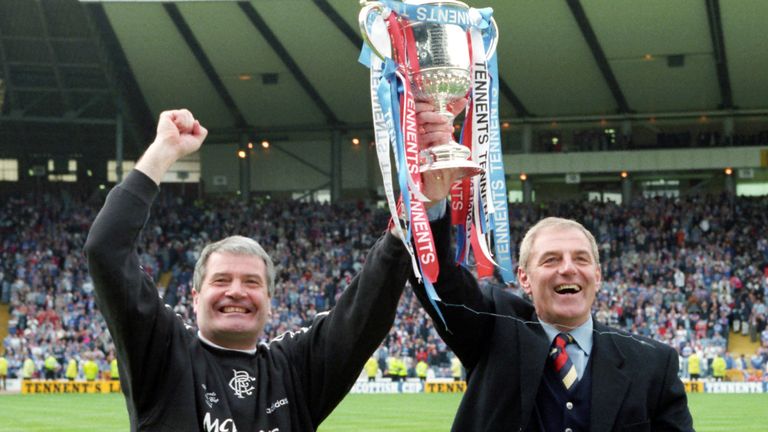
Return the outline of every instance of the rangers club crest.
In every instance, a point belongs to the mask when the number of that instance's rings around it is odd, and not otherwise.
[[[250,396],[255,388],[254,388],[252,384],[257,378],[250,376],[247,371],[239,371],[233,369],[234,376],[229,382],[229,387],[233,390],[235,395],[239,398],[245,398],[244,394]]]

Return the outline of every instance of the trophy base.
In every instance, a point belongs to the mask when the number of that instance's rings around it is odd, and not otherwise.
[[[419,170],[421,173],[440,170],[445,170],[458,171],[459,175],[454,179],[457,180],[466,177],[471,177],[485,172],[477,163],[469,159],[471,151],[466,147],[455,143],[450,143],[431,147],[421,152]]]

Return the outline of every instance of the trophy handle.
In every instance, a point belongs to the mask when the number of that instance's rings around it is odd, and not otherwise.
[[[358,22],[361,33],[365,43],[366,43],[374,54],[381,59],[383,60],[387,57],[381,53],[383,51],[376,47],[372,37],[369,35],[367,27],[368,16],[374,11],[381,15],[383,12],[383,7],[381,3],[377,2],[367,2],[361,10],[358,16]]]
[[[493,31],[492,38],[489,45],[489,48],[486,53],[486,60],[490,60],[493,55],[494,55],[497,45],[499,34],[498,26],[494,18],[492,16],[490,21]]]

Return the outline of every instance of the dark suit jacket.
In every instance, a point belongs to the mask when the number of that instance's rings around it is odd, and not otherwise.
[[[445,327],[427,299],[423,286],[414,283],[419,300],[431,316],[440,335],[461,360],[468,372],[468,387],[453,424],[452,431],[522,431],[528,428],[549,350],[548,340],[535,315],[531,302],[497,288],[479,288],[474,277],[466,270],[454,264],[450,243],[450,228],[448,217],[431,224],[440,262],[440,275],[435,287],[441,300],[438,304],[446,321]],[[626,333],[595,323],[594,343],[590,358],[592,370],[591,431],[693,431],[692,422],[683,385],[678,376],[678,356],[671,347],[655,341]]]

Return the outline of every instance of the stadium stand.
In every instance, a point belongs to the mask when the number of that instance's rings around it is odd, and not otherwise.
[[[725,350],[730,379],[759,380],[768,361],[765,294],[768,289],[768,220],[768,197],[740,198],[721,195],[677,198],[640,198],[624,206],[608,203],[573,201],[509,207],[513,241],[517,243],[531,222],[552,214],[582,220],[598,239],[605,279],[594,309],[596,319],[672,345],[681,353],[681,374],[686,375],[686,358],[695,350],[702,359],[702,376],[709,376],[713,357]],[[236,233],[252,236],[272,255],[277,267],[277,293],[273,301],[273,321],[265,330],[267,339],[308,324],[316,313],[334,306],[336,299],[362,265],[367,250],[386,224],[387,213],[358,204],[326,205],[254,199],[250,204],[231,199],[190,200],[163,193],[149,221],[140,256],[145,271],[167,288],[160,295],[183,319],[193,323],[190,289],[192,271],[197,255],[207,241]],[[18,376],[25,358],[30,357],[40,373],[45,356],[52,353],[63,366],[73,357],[81,365],[90,357],[106,372],[112,347],[110,337],[94,303],[93,290],[81,248],[99,204],[69,194],[38,196],[7,196],[0,213],[7,222],[0,227],[1,283],[10,288],[10,305],[4,308],[9,333],[3,340],[12,376]],[[450,354],[409,289],[400,303],[393,329],[380,348],[378,358],[405,357],[409,376],[415,376],[414,368],[419,359],[427,362],[435,376],[450,376]],[[516,292],[516,286],[501,287]]]
[[[731,332],[728,342],[728,351],[733,355],[738,356],[742,354],[746,356],[754,354],[760,347],[760,343],[756,341],[752,341],[749,335],[744,335],[739,332]]]

